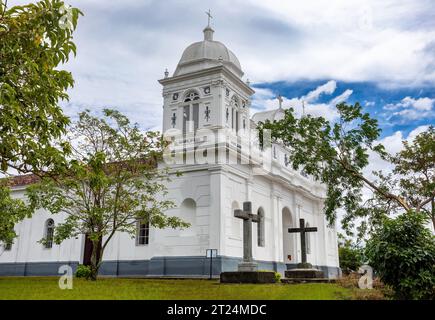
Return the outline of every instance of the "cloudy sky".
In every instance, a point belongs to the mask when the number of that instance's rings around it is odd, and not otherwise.
[[[206,0],[66,0],[83,11],[75,35],[78,53],[65,67],[73,73],[76,85],[70,92],[70,102],[64,105],[65,112],[72,117],[85,108],[97,111],[105,107],[116,108],[140,124],[143,129],[161,129],[162,113],[161,87],[156,80],[163,78],[165,67],[172,74],[185,48],[192,43],[203,39],[202,29],[207,25],[206,10],[211,9],[213,17],[212,26],[215,30],[214,39],[222,42],[238,56],[245,74],[244,80],[249,79],[256,93],[253,97],[252,112],[277,108],[277,94],[284,96],[284,107],[294,107],[300,114],[303,100],[306,112],[335,120],[335,104],[342,101],[359,102],[378,120],[383,130],[381,140],[392,153],[399,152],[403,138],[409,140],[435,122],[435,11],[433,1],[427,0],[360,0],[299,1],[229,0],[210,1]],[[367,171],[385,169],[387,165],[374,156],[373,161]],[[10,0],[9,5],[26,3],[31,0]]]
[[[334,105],[339,101],[359,102],[378,120],[383,130],[382,138],[396,148],[400,148],[400,141],[434,123],[435,85],[435,11],[432,1],[376,0],[282,1],[245,0],[193,1],[159,0],[66,0],[69,4],[80,8],[84,13],[74,37],[79,50],[77,56],[65,67],[72,72],[76,82],[70,93],[71,101],[64,105],[65,111],[72,116],[85,108],[99,110],[104,107],[117,108],[139,123],[145,129],[160,129],[162,110],[161,88],[157,80],[163,77],[164,70],[174,71],[184,49],[190,44],[203,38],[202,31],[208,21],[204,11],[211,9],[213,16],[212,25],[215,30],[215,39],[224,43],[238,56],[245,74],[245,80],[249,78],[256,92],[253,98],[253,112],[277,107],[276,94],[284,95],[284,107],[293,106],[299,113],[304,100],[307,112],[332,119],[336,116]],[[11,0],[10,5],[29,2],[29,0]]]
[[[334,118],[334,103],[345,100],[351,103],[358,101],[379,121],[383,129],[383,137],[400,134],[404,137],[417,128],[434,122],[435,82],[435,10],[431,1],[260,1],[221,0],[217,1],[160,1],[128,0],[110,1],[97,0],[77,1],[70,0],[70,4],[78,7],[86,14],[80,19],[75,38],[79,54],[66,67],[73,72],[76,84],[70,93],[72,99],[65,109],[71,115],[85,107],[98,109],[104,106],[116,107],[136,120],[145,128],[160,128],[162,109],[161,87],[156,80],[162,78],[165,68],[173,72],[184,49],[191,43],[202,39],[202,30],[206,24],[205,11],[210,8],[214,17],[211,24],[215,30],[215,39],[223,42],[238,56],[245,74],[257,92],[253,99],[253,111],[277,107],[276,94],[285,96],[284,106],[292,106],[299,110],[303,99],[308,112]]]

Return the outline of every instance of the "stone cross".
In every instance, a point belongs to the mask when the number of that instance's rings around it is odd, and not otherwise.
[[[238,209],[234,210],[234,216],[237,218],[243,219],[243,263],[239,264],[239,271],[256,271],[257,267],[257,264],[253,262],[252,251],[252,222],[259,223],[259,216],[252,213],[252,203],[249,201],[243,203],[243,210]]]
[[[305,227],[305,223],[304,219],[300,219],[300,227],[298,228],[289,228],[288,231],[290,233],[300,233],[301,241],[302,262],[302,264],[306,264],[307,263],[306,248],[306,242],[305,233],[308,232],[318,232],[317,227]]]

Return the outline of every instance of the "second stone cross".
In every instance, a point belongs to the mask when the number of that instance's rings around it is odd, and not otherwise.
[[[243,210],[237,209],[234,212],[234,216],[237,218],[243,219],[243,262],[238,265],[238,271],[257,271],[258,267],[257,263],[253,262],[252,251],[252,222],[259,223],[259,216],[252,213],[252,203],[249,201],[243,203]]]

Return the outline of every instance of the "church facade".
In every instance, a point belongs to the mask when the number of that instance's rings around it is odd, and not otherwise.
[[[192,44],[185,49],[173,75],[165,71],[165,77],[159,81],[163,88],[163,132],[172,143],[161,166],[169,166],[183,175],[173,175],[168,183],[168,198],[177,205],[166,214],[180,217],[192,225],[184,230],[150,228],[147,224],[138,224],[136,237],[118,232],[105,250],[100,274],[119,276],[208,276],[211,262],[206,256],[206,249],[217,249],[217,255],[213,260],[212,270],[214,277],[225,271],[235,271],[243,256],[243,221],[234,216],[234,210],[242,209],[244,201],[252,201],[252,211],[260,218],[252,227],[252,255],[260,270],[273,270],[281,273],[301,262],[301,243],[299,234],[289,233],[288,228],[299,227],[299,219],[304,218],[307,227],[317,227],[317,232],[306,233],[307,261],[324,272],[327,277],[337,277],[340,271],[339,266],[336,229],[328,225],[322,210],[325,193],[325,187],[304,174],[293,170],[288,162],[289,150],[279,143],[272,143],[262,149],[254,147],[255,128],[260,121],[280,119],[284,113],[280,101],[278,109],[250,115],[251,98],[254,93],[248,82],[242,80],[243,74],[239,60],[223,43],[214,40],[214,30],[208,25],[204,30],[204,40]],[[55,227],[64,217],[39,209],[31,219],[26,219],[16,226],[18,237],[11,246],[0,249],[0,275],[57,275],[59,266],[66,264],[76,267],[89,259],[89,244],[85,236],[67,240],[60,245],[50,243],[43,245],[38,240],[51,235]],[[13,195],[23,198],[27,181],[23,179],[13,187]]]

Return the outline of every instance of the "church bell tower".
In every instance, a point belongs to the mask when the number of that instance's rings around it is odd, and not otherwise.
[[[222,129],[226,129],[236,135],[249,132],[250,120],[249,115],[250,99],[254,92],[247,83],[242,80],[243,74],[240,63],[235,54],[222,43],[214,40],[214,31],[208,23],[203,32],[203,40],[189,45],[184,51],[173,75],[169,77],[169,72],[165,71],[165,77],[158,82],[163,86],[163,133],[176,130],[184,135],[191,134],[200,135],[201,130],[216,131]]]

